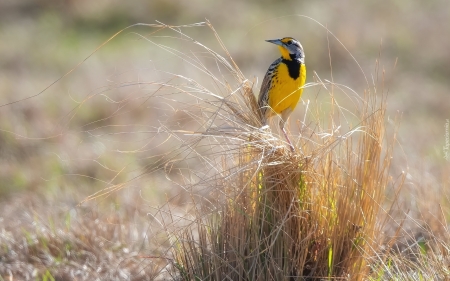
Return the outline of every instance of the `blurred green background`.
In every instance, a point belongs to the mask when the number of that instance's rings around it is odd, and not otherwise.
[[[445,0],[413,1],[402,0],[390,1],[324,1],[268,1],[207,1],[203,0],[183,1],[104,1],[8,0],[0,2],[0,103],[4,104],[38,94],[88,56],[101,44],[119,30],[135,23],[153,23],[157,20],[174,26],[210,20],[237,63],[247,78],[261,80],[269,64],[278,57],[278,50],[263,40],[291,36],[299,39],[304,46],[308,71],[308,82],[313,82],[314,71],[323,79],[331,79],[330,54],[334,81],[349,86],[362,96],[367,83],[359,68],[347,51],[314,20],[328,27],[355,57],[364,71],[370,87],[376,79],[375,68],[377,59],[384,70],[384,91],[388,91],[388,115],[391,120],[401,113],[401,124],[398,136],[400,146],[396,155],[394,172],[408,169],[413,176],[429,175],[439,182],[440,174],[447,162],[444,158],[445,124],[450,115],[450,8]],[[159,118],[171,118],[171,111],[162,104],[143,103],[141,99],[128,103],[119,115],[111,117],[118,107],[104,96],[97,95],[85,102],[81,108],[72,111],[88,95],[105,91],[120,100],[149,90],[113,86],[142,76],[151,80],[155,73],[151,71],[155,67],[178,73],[178,61],[132,32],[151,37],[154,28],[136,27],[121,34],[107,44],[69,75],[38,96],[0,108],[0,194],[4,203],[20,191],[36,194],[59,194],[63,191],[72,194],[75,202],[113,183],[126,181],[157,164],[153,157],[174,147],[161,145],[165,140],[138,134],[119,134],[123,131],[135,132],[157,128]],[[148,192],[146,198],[166,198],[167,193],[175,195],[178,191],[165,186],[162,173],[153,173],[137,188]],[[215,50],[221,50],[207,26],[182,30],[192,37]],[[329,96],[307,88],[302,100],[319,98],[327,101]],[[300,105],[290,122],[303,116],[305,107]],[[189,48],[173,41],[181,51],[190,52]],[[123,127],[113,133],[110,124]],[[128,173],[120,172],[125,165]]]

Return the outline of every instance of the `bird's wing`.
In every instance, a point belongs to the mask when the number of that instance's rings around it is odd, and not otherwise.
[[[280,63],[282,59],[283,58],[278,58],[280,59],[275,60],[269,67],[263,79],[260,90],[258,100],[258,104],[260,108],[266,107],[268,102],[268,96],[271,84],[271,79],[273,75],[273,73],[276,68]]]

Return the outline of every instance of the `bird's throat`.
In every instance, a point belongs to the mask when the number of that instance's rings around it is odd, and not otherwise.
[[[292,60],[292,59],[288,50],[285,48],[281,46],[278,46],[279,49],[281,53],[283,59],[288,60]]]

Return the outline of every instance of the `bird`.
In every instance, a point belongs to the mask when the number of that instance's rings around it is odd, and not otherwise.
[[[299,41],[291,37],[286,37],[279,39],[267,40],[265,41],[277,45],[281,53],[281,57],[274,61],[269,67],[263,79],[258,98],[258,105],[263,126],[267,125],[268,119],[275,115],[281,115],[281,119],[279,125],[292,151],[294,151],[294,147],[291,142],[285,130],[284,126],[291,113],[293,112],[302,94],[304,85],[306,80],[306,75],[305,54],[302,46]]]

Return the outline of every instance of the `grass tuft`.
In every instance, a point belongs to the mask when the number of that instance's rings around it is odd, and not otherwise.
[[[211,197],[210,204],[192,202],[195,210],[191,222],[187,227],[170,232],[173,246],[173,273],[176,280],[312,280],[320,278],[349,278],[362,281],[371,271],[367,261],[368,255],[373,254],[380,242],[376,238],[380,229],[377,220],[385,189],[389,182],[390,148],[392,142],[385,141],[385,96],[378,97],[367,90],[363,98],[358,98],[356,113],[348,117],[343,113],[349,111],[332,102],[328,117],[323,118],[321,112],[311,110],[305,114],[305,120],[310,118],[308,126],[303,122],[299,127],[296,152],[292,153],[285,142],[267,128],[262,129],[252,82],[244,78],[226,50],[227,60],[207,48],[219,62],[225,65],[238,83],[238,89],[227,88],[228,92],[222,97],[212,95],[216,100],[199,109],[203,113],[205,124],[214,116],[218,118],[201,133],[197,133],[194,142],[188,145],[194,150],[202,141],[208,143],[211,158],[220,159],[220,166],[216,166],[215,173],[208,181],[199,180],[199,185],[210,186]],[[328,89],[322,82],[306,85],[321,90]],[[333,100],[334,83],[327,82],[330,87],[329,93]],[[213,31],[224,49],[218,35]]]

